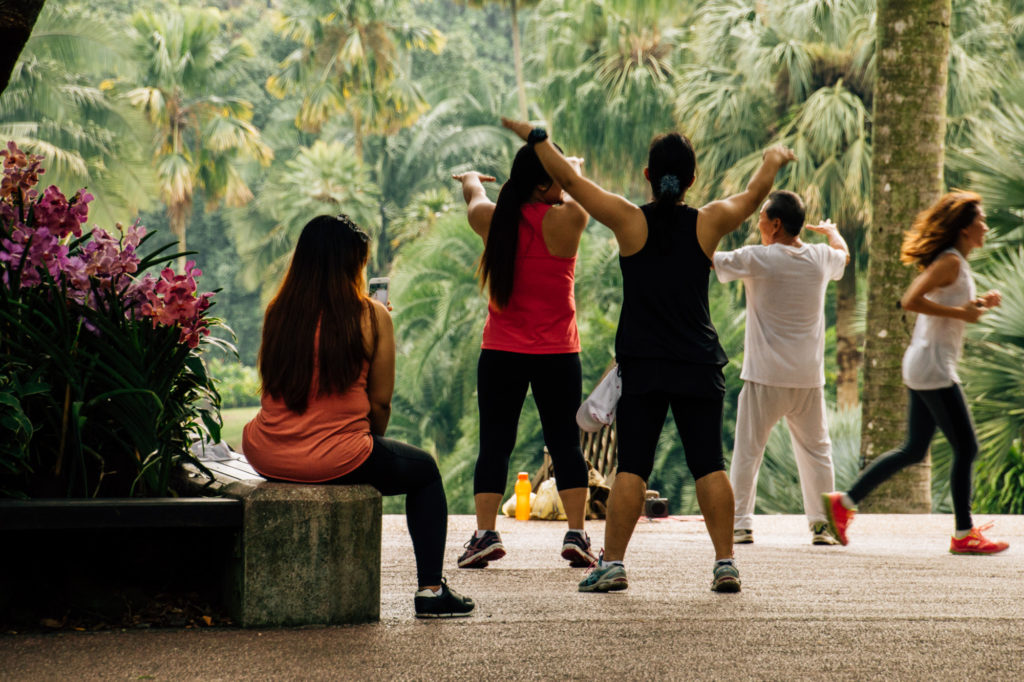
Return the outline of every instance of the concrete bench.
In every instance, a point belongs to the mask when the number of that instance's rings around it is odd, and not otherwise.
[[[348,624],[378,621],[380,616],[382,504],[380,492],[368,485],[341,486],[279,483],[266,481],[248,465],[243,456],[218,446],[200,455],[213,479],[193,467],[186,467],[186,487],[194,494],[217,494],[242,504],[240,530],[228,569],[227,605],[237,623],[246,627],[317,624]]]

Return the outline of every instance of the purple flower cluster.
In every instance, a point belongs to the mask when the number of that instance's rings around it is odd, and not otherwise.
[[[183,275],[165,267],[159,278],[147,274],[138,278],[140,260],[136,251],[147,230],[137,223],[125,230],[119,222],[116,236],[96,226],[84,239],[71,240],[82,237],[92,195],[80,189],[70,200],[55,186],[46,187],[41,199],[34,188],[43,170],[40,165],[42,157],[22,152],[12,141],[0,154],[3,159],[3,176],[0,182],[0,268],[3,284],[10,287],[11,272],[20,271],[20,289],[59,285],[69,300],[79,305],[95,309],[98,305],[97,296],[113,294],[122,301],[125,316],[131,319],[149,318],[153,324],[181,328],[180,342],[193,349],[209,331],[205,313],[211,304],[212,293],[197,294],[196,278],[202,274],[190,260]]]
[[[140,280],[142,292],[145,296],[145,301],[140,305],[142,314],[151,318],[153,325],[162,324],[169,326],[179,326],[182,331],[178,342],[187,344],[191,348],[195,348],[202,337],[209,335],[208,322],[203,315],[211,304],[210,298],[214,295],[210,292],[197,295],[195,279],[201,275],[201,271],[195,267],[195,261],[188,261],[183,275],[175,274],[171,268],[165,268],[158,279],[148,275]]]

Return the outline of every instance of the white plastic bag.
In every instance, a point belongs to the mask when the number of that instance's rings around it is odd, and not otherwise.
[[[566,520],[566,516],[563,504],[557,490],[555,479],[549,478],[540,484],[536,493],[531,502],[531,509],[530,518],[544,520]]]
[[[580,406],[577,412],[576,419],[578,426],[583,430],[589,432],[596,432],[606,425],[614,423],[617,405],[622,392],[622,380],[617,363],[602,379],[596,388]]]

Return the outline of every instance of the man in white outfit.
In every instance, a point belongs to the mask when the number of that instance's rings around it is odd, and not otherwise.
[[[714,268],[720,282],[742,279],[746,290],[747,310],[744,359],[741,376],[745,384],[739,396],[735,442],[730,477],[735,496],[734,543],[751,543],[758,473],[769,434],[779,419],[787,419],[801,483],[804,505],[814,544],[836,544],[828,530],[821,495],[834,489],[834,475],[824,396],[824,302],[828,281],[840,279],[850,258],[848,247],[831,220],[807,228],[826,236],[828,244],[807,244],[798,239],[806,215],[800,196],[788,191],[773,191],[760,209],[758,225],[762,244],[714,254]]]

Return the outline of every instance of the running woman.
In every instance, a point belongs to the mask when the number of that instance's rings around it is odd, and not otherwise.
[[[902,375],[909,394],[907,440],[899,447],[877,458],[864,470],[848,491],[823,494],[831,531],[843,545],[848,544],[847,531],[858,503],[895,473],[924,459],[937,427],[942,430],[952,448],[951,491],[956,523],[949,550],[955,554],[993,554],[1007,549],[1009,543],[990,540],[981,533],[992,524],[974,528],[971,513],[972,473],[978,442],[957,371],[966,323],[976,323],[985,312],[1001,304],[1001,294],[993,289],[978,297],[967,258],[971,251],[982,246],[988,229],[979,194],[957,191],[945,194],[932,206],[922,212],[904,238],[900,260],[921,270],[901,299],[903,309],[919,313],[910,343],[903,357]]]

